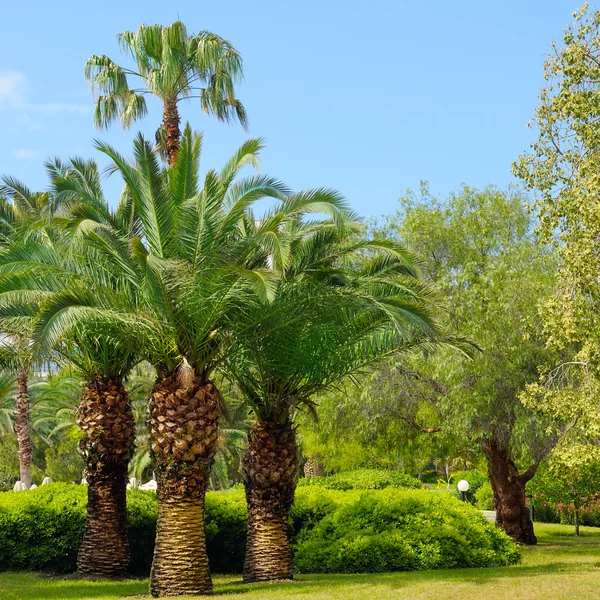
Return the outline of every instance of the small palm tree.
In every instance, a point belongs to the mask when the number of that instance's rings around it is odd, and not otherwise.
[[[248,450],[242,467],[248,507],[248,537],[243,579],[248,582],[292,578],[292,565],[288,534],[288,518],[298,476],[298,464],[294,415],[301,407],[313,411],[315,394],[364,369],[387,354],[416,344],[432,342],[437,334],[433,313],[432,294],[418,278],[418,272],[410,256],[404,249],[385,241],[365,242],[355,237],[356,224],[349,223],[340,231],[340,223],[306,224],[299,223],[283,279],[272,302],[265,308],[255,304],[238,323],[241,328],[234,334],[236,350],[229,354],[226,369],[253,408],[255,420],[248,437]]]
[[[119,117],[125,129],[147,113],[145,96],[151,94],[159,97],[163,106],[163,119],[157,137],[171,165],[176,161],[180,143],[180,119],[178,104],[183,100],[199,98],[202,109],[207,115],[215,115],[219,120],[228,122],[236,119],[246,128],[247,118],[243,105],[235,96],[235,86],[242,78],[243,61],[236,49],[227,41],[205,30],[190,36],[181,20],[167,26],[142,24],[135,32],[126,31],[118,36],[121,48],[131,56],[136,64],[136,69],[128,69],[120,66],[104,55],[89,57],[85,67],[85,77],[91,83],[93,91],[99,94],[96,101],[94,117],[96,126],[103,128]],[[141,88],[130,88],[128,76],[140,78]]]
[[[4,358],[5,365],[16,372],[17,391],[14,409],[15,419],[15,431],[18,443],[18,453],[20,469],[20,481],[28,489],[31,485],[31,474],[32,454],[30,416],[30,397],[28,389],[28,381],[32,363],[32,350],[30,340],[30,327],[31,315],[26,315],[19,319],[4,319],[0,328],[3,336],[0,342],[0,359]],[[55,198],[48,192],[33,192],[22,183],[10,177],[4,177],[0,188],[0,248],[5,248],[33,239],[42,240],[46,243],[51,243],[53,235],[50,229],[46,227],[47,221],[53,216],[56,206]]]

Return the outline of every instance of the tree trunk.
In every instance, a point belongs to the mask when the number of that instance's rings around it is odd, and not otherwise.
[[[580,536],[580,508],[577,502],[574,505],[575,532],[575,536]]]
[[[482,447],[488,459],[488,472],[494,495],[494,507],[496,511],[496,525],[500,527],[517,542],[528,545],[536,545],[537,541],[525,499],[525,484],[534,476],[537,466],[532,467],[526,472],[520,475],[514,462],[510,457],[507,450],[494,440],[487,440]]]
[[[15,427],[18,444],[18,452],[20,475],[20,480],[28,490],[31,485],[31,458],[32,452],[31,447],[30,424],[30,412],[28,388],[28,373],[26,369],[19,368],[17,372],[17,392],[15,408]]]
[[[220,412],[220,395],[212,382],[193,377],[191,381],[184,383],[178,374],[162,374],[153,389],[150,407],[149,427],[152,453],[157,476],[158,516],[156,542],[150,578],[150,593],[156,596],[209,594],[213,591],[206,546],[204,516],[204,501],[218,440],[218,420]]]
[[[84,434],[80,449],[86,463],[85,473],[88,485],[88,502],[86,523],[83,541],[77,559],[78,572],[90,575],[123,575],[129,568],[131,559],[127,528],[126,499],[127,472],[134,445],[134,420],[128,396],[121,382],[98,376],[85,384],[77,414],[77,421]]]
[[[298,463],[295,433],[290,423],[279,424],[271,421],[266,421],[254,424],[249,434],[248,446],[243,465],[243,473],[248,509],[248,534],[243,576],[244,582],[269,581],[292,579],[293,571],[288,526],[289,511],[293,502],[298,476]]]
[[[319,456],[315,454],[315,456],[308,458],[304,465],[304,474],[306,478],[315,477],[321,477],[325,475],[325,470]]]
[[[163,124],[165,132],[165,150],[167,157],[168,163],[171,167],[175,164],[179,150],[181,133],[179,128],[180,118],[176,103],[176,99],[168,99],[164,101],[163,114]]]

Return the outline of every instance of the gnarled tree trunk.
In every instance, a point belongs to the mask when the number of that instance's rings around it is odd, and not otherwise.
[[[495,440],[487,440],[482,447],[488,460],[488,472],[494,495],[494,507],[496,511],[496,525],[500,527],[517,542],[528,545],[536,545],[537,541],[533,526],[525,500],[525,485],[534,475],[537,469],[537,465],[530,467],[526,472],[519,474],[517,467],[505,448]]]
[[[30,424],[30,412],[28,388],[28,373],[26,369],[20,368],[17,372],[17,392],[15,408],[15,430],[18,443],[18,452],[20,475],[20,481],[28,489],[31,485],[31,460],[32,452],[31,447]]]
[[[268,581],[291,579],[293,575],[293,570],[288,527],[289,511],[293,502],[298,476],[298,468],[297,449],[294,430],[289,422],[282,424],[269,421],[254,424],[248,435],[248,446],[243,465],[243,474],[248,510],[248,534],[243,576],[244,582]]]
[[[126,495],[128,464],[133,452],[134,442],[134,420],[128,396],[122,382],[99,376],[84,385],[80,405],[77,412],[77,421],[84,434],[80,449],[86,463],[85,473],[88,485],[88,502],[86,523],[83,541],[77,559],[77,566],[80,573],[95,575],[122,575],[129,569],[131,556],[127,530]]]
[[[220,405],[219,393],[212,382],[194,378],[185,385],[177,374],[163,374],[154,386],[150,407],[149,426],[152,452],[157,475],[158,515],[156,541],[150,580],[150,593],[155,596],[208,594],[213,590],[206,547],[204,516],[204,499],[217,446]]]
[[[165,149],[169,165],[172,166],[175,164],[179,150],[181,133],[179,128],[180,118],[176,103],[176,99],[168,99],[164,101],[163,114],[163,125],[165,132]]]

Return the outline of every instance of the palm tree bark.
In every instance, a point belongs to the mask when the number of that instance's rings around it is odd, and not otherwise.
[[[122,575],[128,571],[131,558],[127,527],[126,501],[127,472],[134,445],[134,419],[127,393],[121,382],[102,377],[97,377],[85,384],[77,414],[77,421],[84,434],[80,449],[86,463],[86,477],[88,485],[88,501],[86,525],[82,544],[78,555],[77,566],[80,573],[92,575]]]
[[[496,511],[496,525],[502,528],[514,541],[527,545],[536,545],[537,541],[525,499],[525,485],[534,476],[538,465],[534,465],[525,472],[519,475],[517,467],[504,446],[493,439],[489,439],[482,446],[488,460],[488,472],[494,495],[494,507]]]
[[[212,583],[206,547],[204,516],[204,501],[218,440],[218,420],[220,412],[220,395],[213,383],[196,378],[184,384],[177,374],[162,374],[153,389],[150,407],[149,427],[152,453],[157,474],[158,516],[155,548],[150,578],[150,593],[155,596],[208,594],[212,592]]]
[[[169,98],[164,101],[163,112],[163,125],[165,132],[165,147],[168,163],[171,167],[175,164],[179,150],[181,133],[179,128],[180,122],[180,118],[176,102],[176,98]]]
[[[23,368],[19,368],[17,372],[17,392],[15,408],[15,428],[18,445],[18,452],[20,475],[20,482],[28,489],[31,485],[31,468],[32,456],[30,426],[30,410],[28,388],[28,374],[27,370]]]
[[[244,582],[271,581],[293,578],[293,569],[288,526],[289,511],[293,502],[299,469],[295,433],[289,420],[282,424],[270,421],[255,423],[248,435],[248,446],[243,465],[243,473],[248,509],[248,534],[243,576]]]

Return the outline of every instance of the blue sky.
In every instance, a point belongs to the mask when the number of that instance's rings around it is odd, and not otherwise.
[[[326,185],[340,190],[361,215],[370,216],[393,212],[400,193],[426,179],[434,192],[444,195],[465,183],[472,186],[511,184],[510,166],[535,135],[525,127],[533,113],[543,78],[543,61],[552,39],[559,39],[579,3],[570,0],[432,1],[335,0],[206,2],[202,0],[133,2],[106,0],[102,2],[22,0],[3,4],[0,28],[0,173],[17,176],[35,190],[47,186],[43,165],[45,157],[85,156],[106,163],[92,147],[94,137],[105,139],[127,154],[136,129],[151,137],[160,119],[160,105],[150,103],[150,115],[127,133],[116,124],[102,133],[93,128],[91,95],[83,77],[83,65],[90,54],[106,54],[121,62],[115,34],[143,23],[169,23],[181,17],[190,31],[208,29],[230,40],[244,54],[245,82],[238,92],[250,116],[250,132],[207,119],[195,103],[184,107],[183,117],[205,132],[204,167],[219,166],[247,136],[265,136],[268,146],[263,154],[262,171],[280,178],[295,189]],[[108,181],[106,194],[116,199],[119,187],[116,181]]]

